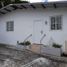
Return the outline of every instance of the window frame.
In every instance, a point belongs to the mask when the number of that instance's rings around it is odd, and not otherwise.
[[[56,15],[58,16],[51,16],[50,19],[50,30],[58,30],[62,30],[63,26],[62,28],[63,24],[62,21],[63,23],[62,18],[63,20],[62,15]],[[54,17],[55,21],[54,24],[54,26],[55,24],[54,29],[51,28],[53,24],[52,25],[51,18]],[[56,17],[60,17],[61,18],[59,24],[56,19],[58,18]],[[56,26],[56,27],[55,28],[55,26]],[[58,26],[59,26],[59,27],[58,28]]]
[[[6,31],[10,32],[8,31],[14,31],[14,21],[7,21],[6,24]]]

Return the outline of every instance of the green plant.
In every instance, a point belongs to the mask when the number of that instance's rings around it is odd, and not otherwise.
[[[7,45],[5,44],[0,43],[0,47],[7,47]]]
[[[52,46],[55,48],[61,48],[62,46],[58,44],[54,43],[53,44]]]
[[[23,41],[25,42],[20,42],[19,45],[22,45],[27,46],[31,44],[31,42],[29,41]]]
[[[31,44],[30,41],[26,41],[25,43],[26,45],[30,45]]]

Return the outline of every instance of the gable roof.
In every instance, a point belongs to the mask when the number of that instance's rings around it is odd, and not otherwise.
[[[62,7],[60,8],[67,7],[67,1],[58,1],[56,2],[49,2],[47,3],[43,2],[31,3],[26,3],[14,4],[10,4],[6,6],[1,8],[0,10],[0,14],[5,14],[14,10],[19,9],[26,9],[31,8],[36,9],[40,7],[45,9],[48,8],[55,8]]]

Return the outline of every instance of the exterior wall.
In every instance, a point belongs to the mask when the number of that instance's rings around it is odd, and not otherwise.
[[[64,44],[67,39],[66,35],[67,37],[67,20],[66,22],[67,18],[67,8],[60,8],[54,9],[56,8],[49,8],[51,9],[47,8],[46,9],[38,8],[40,9],[36,8],[38,9],[26,9],[28,10],[20,9],[16,10],[1,16],[0,19],[0,43],[12,44],[16,45],[17,41],[23,42],[25,38],[31,34],[32,34],[32,37],[29,38],[28,41],[29,39],[32,43],[37,42],[35,43],[40,43],[40,40],[43,35],[46,34],[46,35],[43,41],[42,42],[43,44],[48,45],[50,43],[51,39],[55,42],[60,44],[63,45],[64,48]],[[50,18],[51,16],[55,16],[56,15],[62,15],[63,20],[62,18],[63,25],[61,26],[63,27],[62,30],[52,30],[54,31],[50,30]],[[9,21],[14,21],[14,31],[12,32],[7,32],[6,29],[6,22]],[[47,24],[45,24],[45,21],[47,21]],[[42,24],[43,25],[40,24],[41,22]],[[42,34],[41,32],[42,29]],[[39,23],[39,27],[38,25]]]

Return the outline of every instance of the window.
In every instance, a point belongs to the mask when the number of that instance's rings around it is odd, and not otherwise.
[[[9,31],[14,31],[14,22],[12,21],[8,21],[6,24],[6,30]]]
[[[56,17],[51,17],[51,30],[61,30],[62,28],[62,20],[61,22],[62,18],[61,16],[54,16]]]

